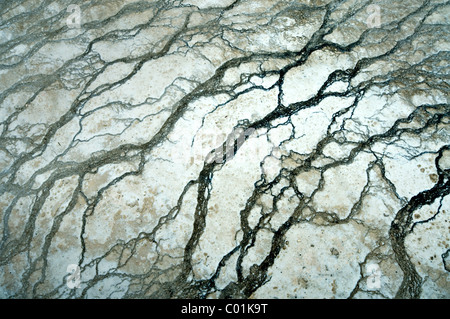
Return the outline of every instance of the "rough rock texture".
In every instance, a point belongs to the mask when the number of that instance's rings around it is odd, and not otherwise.
[[[450,111],[449,100],[450,2],[442,0],[285,0],[190,0],[140,1],[126,0],[54,1],[17,0],[0,3],[0,298],[450,298]]]

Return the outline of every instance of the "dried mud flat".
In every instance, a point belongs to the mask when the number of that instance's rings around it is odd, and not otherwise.
[[[450,136],[449,77],[450,1],[385,1],[318,0],[290,1],[239,0],[133,1],[16,1],[0,3],[0,298],[450,298]]]

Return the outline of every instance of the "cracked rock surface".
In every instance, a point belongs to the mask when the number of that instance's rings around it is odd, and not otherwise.
[[[450,108],[449,104],[450,50],[450,1],[438,0],[168,0],[54,1],[17,0],[0,2],[0,298],[450,298]]]

